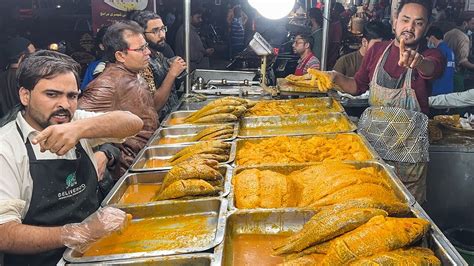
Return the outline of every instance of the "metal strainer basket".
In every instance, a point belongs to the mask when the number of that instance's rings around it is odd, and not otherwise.
[[[358,128],[358,132],[365,136],[370,143],[383,159],[388,160],[411,163],[423,162],[427,162],[429,158],[428,151],[429,146],[428,135],[428,117],[422,113],[395,107],[370,107],[365,110],[359,121]]]

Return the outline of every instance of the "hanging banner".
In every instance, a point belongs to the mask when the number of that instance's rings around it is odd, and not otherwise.
[[[127,12],[133,10],[147,10],[154,11],[154,0],[91,0],[92,18],[92,25],[94,33],[98,31],[102,26],[110,25],[113,21],[125,19]]]

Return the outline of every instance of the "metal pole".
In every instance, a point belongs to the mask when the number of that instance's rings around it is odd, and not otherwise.
[[[184,10],[185,42],[185,59],[187,67],[188,72],[190,68],[190,29],[191,7],[191,0],[184,0]],[[185,83],[185,95],[188,95],[190,91],[191,85],[190,72],[187,76],[186,74]]]
[[[324,14],[323,29],[321,59],[321,70],[327,70],[327,58],[328,42],[329,26],[330,12],[331,4],[331,0],[325,0],[324,9]]]

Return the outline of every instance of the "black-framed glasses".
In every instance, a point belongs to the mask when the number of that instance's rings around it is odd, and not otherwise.
[[[145,53],[145,52],[148,48],[149,44],[147,43],[146,43],[144,45],[139,48],[134,49],[128,48],[127,47],[127,51],[133,51],[138,52]]]
[[[168,30],[167,26],[164,26],[160,28],[154,28],[150,31],[146,31],[143,33],[159,34],[161,30],[162,31],[163,31],[165,34]]]

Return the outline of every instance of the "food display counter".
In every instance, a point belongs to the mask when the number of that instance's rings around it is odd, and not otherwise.
[[[132,215],[133,219],[126,229],[99,241],[83,254],[76,253],[69,249],[63,255],[64,260],[72,264],[103,262],[112,265],[246,265],[275,265],[279,263],[296,263],[300,260],[331,261],[330,256],[311,252],[320,248],[329,254],[337,247],[337,241],[367,231],[377,235],[379,228],[408,226],[400,232],[387,230],[386,237],[397,241],[395,252],[416,256],[445,265],[468,265],[387,165],[380,158],[364,137],[354,132],[356,128],[338,102],[331,98],[278,100],[267,96],[225,99],[224,103],[239,101],[247,112],[235,114],[238,120],[230,123],[172,123],[210,110],[216,100],[222,101],[222,97],[212,96],[201,99],[185,97],[165,120],[137,157],[129,170],[117,183],[101,205],[119,208]],[[289,108],[280,108],[282,112],[272,115],[249,111],[260,103],[272,107],[291,104],[295,108],[306,108],[308,102],[313,107],[306,113],[291,113]],[[300,239],[295,241],[303,246],[282,244],[299,235],[306,239],[308,233],[322,236],[307,243]],[[360,259],[375,245],[385,246],[382,235],[376,244],[364,245],[355,256]],[[236,202],[240,197],[259,203],[241,209]],[[176,185],[175,197],[162,198],[164,191]],[[318,189],[319,198],[289,199],[294,195],[314,195]],[[313,181],[304,178],[321,178],[313,182],[329,187],[321,190],[309,185]],[[348,223],[344,214],[352,212],[358,218]],[[341,221],[345,226],[334,223],[338,230],[328,225],[326,221]],[[245,194],[235,190],[251,189],[262,192]],[[240,181],[236,181],[236,176],[245,172],[250,173]],[[324,173],[333,178],[331,182],[324,181]],[[399,237],[410,231],[408,240]],[[216,73],[203,71],[202,75],[211,75]],[[337,173],[327,172],[333,166]],[[204,186],[210,186],[213,190],[207,192]],[[251,187],[255,180],[259,188]],[[323,104],[316,108],[318,102]]]

